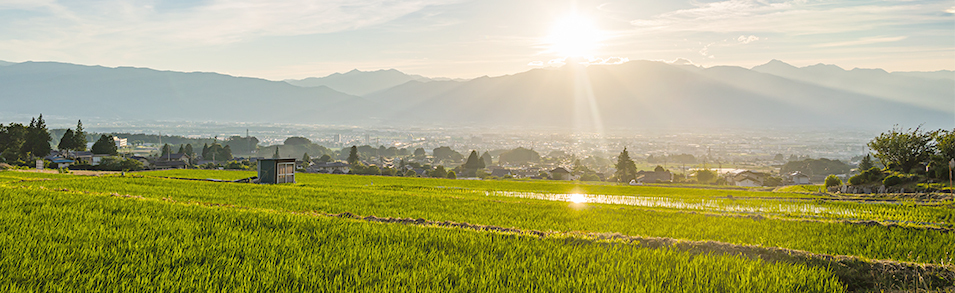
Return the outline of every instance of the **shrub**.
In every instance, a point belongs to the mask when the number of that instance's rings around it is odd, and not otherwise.
[[[453,171],[449,171],[447,174],[447,178],[450,179],[456,179],[456,177],[457,177],[455,172]]]
[[[887,177],[882,181],[883,185],[888,186],[892,186],[900,184],[903,182],[903,179],[897,175],[892,175]]]
[[[862,174],[858,174],[851,177],[848,179],[850,185],[858,185],[865,184],[866,182],[866,175],[867,174],[863,173]]]
[[[828,188],[834,186],[839,186],[843,184],[842,180],[835,175],[831,175],[826,176],[825,183],[825,187]]]

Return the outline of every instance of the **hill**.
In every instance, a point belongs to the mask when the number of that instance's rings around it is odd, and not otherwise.
[[[41,113],[57,116],[117,118],[121,119],[206,121],[210,120],[264,122],[301,122],[332,121],[342,117],[343,110],[357,108],[362,102],[362,98],[338,92],[326,87],[302,88],[282,82],[253,78],[237,77],[214,73],[193,72],[189,73],[125,67],[114,68],[47,62],[25,62],[0,67],[0,88],[5,89],[2,100],[6,111],[14,110],[18,113]]]
[[[420,81],[424,82],[431,81],[431,79],[418,75],[409,75],[394,69],[371,71],[360,71],[356,69],[345,73],[335,73],[321,78],[311,77],[300,80],[286,80],[287,83],[298,86],[305,87],[318,87],[325,86],[341,92],[353,95],[360,96],[383,90],[411,81]]]

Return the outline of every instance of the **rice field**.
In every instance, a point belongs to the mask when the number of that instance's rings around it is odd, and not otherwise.
[[[177,263],[203,270],[210,267],[243,269],[266,263],[276,267],[264,272],[244,271],[246,275],[219,276],[214,270],[191,275],[189,284],[219,283],[229,287],[189,286],[202,291],[246,291],[277,287],[266,284],[296,284],[279,291],[323,290],[348,291],[464,291],[483,291],[493,284],[507,284],[508,291],[621,291],[672,292],[676,288],[691,288],[683,292],[711,291],[840,292],[847,288],[828,267],[768,261],[730,254],[692,254],[673,248],[643,248],[607,240],[587,240],[572,236],[581,233],[603,233],[693,241],[716,241],[729,244],[779,248],[872,260],[900,261],[952,267],[955,238],[950,227],[955,223],[952,204],[834,202],[818,195],[735,190],[580,184],[550,181],[482,181],[341,175],[297,174],[297,184],[263,185],[168,179],[164,177],[234,180],[254,176],[254,172],[178,170],[117,175],[85,176],[0,172],[0,199],[7,214],[0,224],[9,227],[39,225],[2,239],[0,252],[37,249],[101,243],[152,248],[153,258],[184,257],[198,248],[202,261]],[[374,223],[320,216],[343,213],[367,216],[419,219],[511,227],[525,231],[543,231],[546,236]],[[153,280],[176,280],[181,287],[187,274],[176,271],[133,282],[126,276],[108,276],[113,269],[100,269],[101,276],[76,277],[98,288],[127,284],[132,288],[174,288],[173,282],[159,286]],[[36,265],[67,264],[83,272],[97,271],[88,262],[59,255],[131,261],[146,254],[127,257],[101,255],[102,249],[83,250],[71,249],[28,254],[41,259],[55,256],[63,259],[36,261]],[[395,278],[352,267],[347,278],[338,281],[318,280],[330,273],[312,263],[337,257],[352,265],[382,267],[376,271],[396,273]],[[66,231],[68,226],[92,225],[87,229],[130,229],[125,240],[93,239]],[[439,269],[389,254],[373,257],[362,253],[397,250],[410,251],[420,259],[438,258],[447,263]],[[651,267],[700,263],[700,268],[664,268],[664,274],[638,264],[651,264],[650,258],[660,262]],[[1,271],[33,262],[10,256],[0,263]],[[220,253],[243,251],[241,262],[229,261],[208,250],[210,245]],[[336,240],[362,249],[322,250]],[[154,245],[136,239],[165,239],[167,233],[185,236]],[[16,290],[31,288],[40,283],[19,283],[0,279],[0,284],[21,284],[7,287]],[[733,270],[746,268],[767,273],[759,276],[739,275]],[[503,257],[498,252],[519,251],[526,256]],[[41,227],[58,227],[59,235],[49,235]],[[426,276],[458,271],[454,277],[438,278]],[[413,244],[422,241],[443,249],[422,248]],[[742,283],[717,279],[737,274]],[[48,271],[39,275],[59,280],[74,277],[59,277]],[[326,240],[318,247],[309,244],[316,237]],[[239,244],[218,243],[204,238],[229,240]],[[284,274],[289,267],[295,268],[295,279]],[[492,271],[486,266],[505,266],[505,271]],[[271,273],[265,281],[250,277]],[[181,267],[170,263],[157,263],[153,266]],[[527,264],[527,254],[533,255],[534,264]],[[314,236],[328,231],[338,236]],[[369,280],[381,285],[355,284]],[[182,247],[186,247],[168,251],[158,247]],[[38,280],[23,275],[16,280]],[[11,205],[31,208],[10,210]],[[799,276],[780,275],[784,270]]]

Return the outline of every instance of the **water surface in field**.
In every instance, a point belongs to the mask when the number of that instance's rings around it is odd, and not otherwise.
[[[687,210],[726,212],[758,214],[810,215],[827,217],[848,218],[857,218],[861,216],[858,212],[847,209],[820,206],[811,202],[801,202],[766,200],[707,199],[678,199],[663,197],[650,197],[611,195],[538,193],[533,192],[489,191],[484,195],[493,196],[502,196],[579,203],[619,204],[624,205]]]

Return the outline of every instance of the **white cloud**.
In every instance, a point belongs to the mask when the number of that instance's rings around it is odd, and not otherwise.
[[[945,10],[946,13],[955,14],[955,6],[951,7]]]
[[[758,41],[760,38],[754,35],[749,35],[751,36],[741,36],[737,39],[740,43],[745,44],[747,44],[753,42]]]

